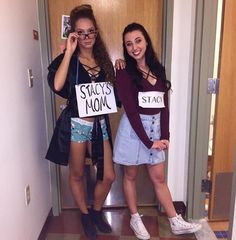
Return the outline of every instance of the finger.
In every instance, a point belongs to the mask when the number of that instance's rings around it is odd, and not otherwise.
[[[118,62],[117,64],[116,62],[115,67],[117,70],[120,70]]]
[[[70,35],[74,35],[78,36],[78,33],[76,32],[71,32]]]
[[[169,141],[167,141],[165,142],[166,148],[169,148]]]
[[[77,40],[78,38],[78,34],[74,32],[75,33],[71,33],[68,38],[73,40]]]
[[[165,142],[162,143],[166,148],[167,144],[166,142]]]
[[[119,69],[123,69],[123,64],[122,66],[123,62],[119,59],[118,61]]]
[[[161,140],[162,143],[166,145],[168,145],[168,141],[166,140]]]
[[[70,39],[76,35],[74,33],[70,33],[68,37],[68,39]]]
[[[161,143],[159,147],[160,150],[162,150],[166,148],[166,145],[163,143]]]
[[[119,70],[118,61],[117,59],[115,62],[115,67],[118,71]]]
[[[78,39],[78,35],[77,34],[73,34],[72,37],[73,40],[77,40]]]

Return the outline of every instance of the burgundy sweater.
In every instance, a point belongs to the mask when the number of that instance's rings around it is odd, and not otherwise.
[[[165,92],[164,97],[164,102],[165,108],[143,108],[139,106],[138,101],[138,93],[139,91],[134,83],[132,78],[125,69],[123,70],[117,70],[116,75],[116,85],[120,99],[123,105],[128,118],[132,127],[140,139],[146,147],[150,149],[154,142],[150,140],[145,131],[140,118],[139,114],[152,115],[156,114],[161,113],[160,123],[161,127],[161,138],[159,139],[164,139],[169,140],[169,120],[168,97],[168,92],[161,79],[157,79],[157,81],[155,85],[150,84],[146,79],[142,79],[142,92],[152,91]]]

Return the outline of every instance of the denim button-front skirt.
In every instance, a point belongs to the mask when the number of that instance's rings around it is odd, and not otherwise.
[[[142,142],[137,135],[133,129],[126,114],[123,114],[118,128],[116,137],[114,145],[114,151],[113,158],[114,162],[119,164],[126,165],[155,164],[161,163],[161,162],[165,161],[165,154],[163,150],[152,149],[148,149]],[[151,141],[160,140],[161,133],[160,130],[160,113],[153,115],[146,115],[140,114],[141,121],[146,132]]]

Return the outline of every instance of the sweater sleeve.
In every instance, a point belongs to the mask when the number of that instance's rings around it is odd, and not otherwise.
[[[116,84],[114,84],[114,92],[116,104],[117,107],[121,108],[122,106],[122,104],[118,94]]]
[[[169,140],[169,114],[168,97],[168,91],[166,91],[164,95],[164,99],[165,109],[164,107],[161,111],[160,126],[161,124],[161,136],[160,140],[161,139]]]
[[[146,147],[150,149],[153,145],[153,141],[150,140],[145,131],[139,115],[137,102],[136,100],[135,91],[135,87],[133,82],[131,78],[126,71],[127,70],[117,70],[116,75],[116,85],[119,97],[123,105],[128,118],[132,127],[137,135]]]
[[[69,73],[67,74],[67,78],[65,83],[63,87],[60,91],[57,91],[54,86],[54,82],[56,73],[63,59],[64,55],[65,54],[60,54],[59,56],[55,58],[49,66],[48,69],[48,73],[47,80],[48,78],[48,83],[52,91],[62,97],[68,99],[70,91],[70,84],[68,78]]]

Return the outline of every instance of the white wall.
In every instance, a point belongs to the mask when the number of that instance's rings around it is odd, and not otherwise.
[[[48,162],[44,158],[46,150],[46,131],[44,111],[42,80],[40,57],[40,47],[39,42],[32,39],[32,29],[38,30],[38,26],[37,7],[36,0],[1,0],[0,7],[1,36],[0,41],[0,66],[1,78],[0,99],[1,107],[0,130],[0,153],[1,157],[0,178],[0,239],[17,240],[36,240],[39,234],[51,207],[51,200]],[[29,206],[25,205],[24,187],[29,183],[31,190],[31,202]],[[34,87],[29,89],[27,78],[27,68],[32,68],[34,76]]]
[[[173,92],[171,93],[170,100],[170,144],[168,166],[168,184],[174,201],[184,201],[186,204],[187,194],[187,185],[188,163],[189,136],[190,124],[191,91],[192,62],[193,56],[194,31],[195,11],[196,4],[195,0],[174,0],[173,29],[172,48],[171,79]]]

